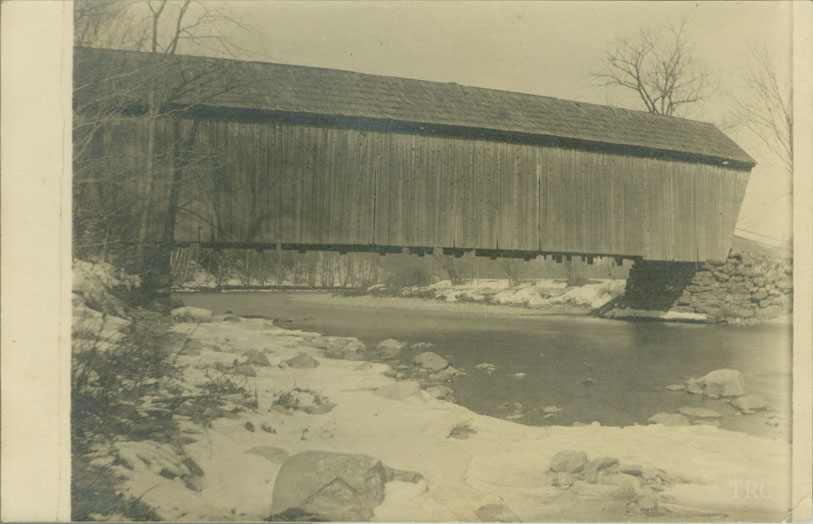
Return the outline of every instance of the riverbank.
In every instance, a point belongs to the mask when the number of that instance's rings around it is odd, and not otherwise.
[[[135,379],[133,395],[108,403],[74,405],[87,414],[74,436],[73,508],[88,520],[256,521],[302,519],[405,521],[681,521],[782,520],[787,504],[790,445],[785,439],[724,429],[731,420],[750,423],[786,435],[787,413],[767,411],[753,399],[737,408],[696,379],[723,365],[742,368],[748,394],[764,396],[777,408],[786,407],[780,378],[785,371],[784,332],[777,329],[631,324],[581,316],[554,316],[523,308],[400,298],[339,297],[313,292],[183,294],[183,300],[210,304],[208,309],[187,307],[173,312],[174,324],[153,315],[145,321],[113,295],[135,285],[108,267],[76,263],[74,283],[74,400],[117,392],[123,380]],[[501,395],[518,396],[494,413],[466,408],[466,402],[492,402]],[[102,365],[125,359],[100,375],[81,371],[92,356]],[[148,359],[133,367],[131,357]]]
[[[247,385],[247,395],[234,395],[233,404],[220,407],[227,414],[202,425],[193,414],[177,408],[174,415],[184,439],[183,452],[201,471],[193,483],[161,473],[173,459],[147,460],[167,452],[145,440],[138,443],[119,442],[98,454],[113,459],[110,468],[123,477],[123,491],[154,508],[159,517],[170,520],[262,520],[270,515],[276,478],[286,458],[311,450],[371,455],[391,468],[420,473],[418,481],[388,481],[383,502],[374,509],[374,520],[429,521],[479,521],[485,512],[497,510],[520,521],[675,520],[779,520],[784,518],[789,445],[778,441],[758,438],[705,425],[674,427],[660,425],[624,427],[531,427],[476,414],[451,402],[437,399],[411,381],[397,380],[390,365],[325,357],[324,340],[316,333],[283,329],[266,320],[220,317],[203,324],[178,323],[174,329],[190,339],[180,360],[186,385],[200,390],[217,375]],[[551,459],[562,450],[582,451],[591,459],[609,456],[619,463],[606,483],[551,472]],[[771,497],[745,499],[736,484],[748,481],[771,487]],[[317,396],[323,409],[306,409]],[[291,393],[299,391],[301,403],[290,401]]]
[[[368,293],[374,295],[391,295],[409,298],[426,298],[439,300],[448,303],[468,302],[482,304],[516,306],[551,311],[579,311],[587,313],[603,306],[623,293],[625,281],[620,279],[601,279],[589,280],[577,285],[572,285],[562,279],[537,279],[512,285],[507,279],[480,279],[466,283],[454,285],[447,279],[428,286],[410,287],[392,290],[371,288]]]
[[[229,402],[219,407],[220,417],[201,417],[192,404],[181,403],[172,413],[182,437],[175,450],[147,440],[117,443],[95,451],[95,463],[104,463],[123,479],[122,491],[153,508],[159,517],[169,520],[262,520],[271,514],[278,476],[286,460],[308,450],[369,455],[396,470],[416,473],[385,482],[382,502],[375,506],[372,520],[435,521],[519,520],[524,521],[673,520],[779,520],[785,517],[789,445],[780,441],[755,437],[706,425],[606,427],[595,424],[579,427],[531,427],[482,415],[445,400],[411,380],[401,380],[390,365],[353,359],[366,350],[356,340],[325,337],[313,332],[283,329],[268,320],[222,315],[202,323],[178,322],[172,330],[188,339],[179,361],[188,398],[210,389],[212,383],[236,388]],[[588,459],[608,458],[597,475],[551,471],[552,459],[562,450],[583,451]],[[757,482],[770,497],[744,497],[745,482]]]
[[[539,279],[511,286],[507,279],[480,279],[465,284],[453,285],[447,279],[428,286],[397,288],[388,288],[380,285],[365,289],[311,289],[289,286],[246,287],[230,286],[215,289],[208,287],[175,289],[175,293],[252,291],[259,292],[290,291],[312,291],[302,296],[311,296],[320,302],[351,305],[380,304],[386,307],[413,307],[423,310],[431,309],[461,311],[483,311],[482,307],[468,307],[468,305],[489,306],[488,310],[496,313],[519,314],[527,315],[531,309],[534,314],[560,315],[565,314],[587,314],[605,305],[623,293],[625,280],[616,279],[590,280],[581,285],[571,286],[565,280],[549,279]]]

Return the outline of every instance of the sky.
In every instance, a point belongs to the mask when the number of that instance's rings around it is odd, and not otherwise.
[[[589,78],[619,37],[687,19],[686,31],[699,64],[713,73],[716,93],[699,106],[689,108],[682,116],[723,125],[727,120],[733,94],[742,93],[741,78],[749,66],[748,43],[765,44],[789,83],[791,48],[791,5],[781,2],[594,2],[384,1],[297,1],[233,0],[208,2],[245,26],[228,30],[228,36],[240,47],[236,58],[332,68],[530,93],[595,103],[609,103],[643,109],[635,97],[616,92],[610,94]],[[743,130],[726,128],[726,132],[758,162],[751,177],[737,227],[782,240],[790,237],[790,185],[778,162],[760,142]]]

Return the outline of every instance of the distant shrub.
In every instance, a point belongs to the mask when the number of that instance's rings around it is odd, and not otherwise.
[[[434,280],[431,268],[426,259],[408,255],[390,255],[390,259],[385,269],[384,284],[389,287],[402,288],[406,287],[423,286],[431,284]]]

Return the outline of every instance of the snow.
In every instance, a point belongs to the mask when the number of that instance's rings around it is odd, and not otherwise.
[[[387,376],[393,370],[385,364],[323,358],[324,350],[312,346],[315,335],[281,329],[265,319],[245,319],[238,323],[215,320],[198,326],[177,323],[175,330],[201,342],[200,354],[180,356],[187,384],[201,385],[216,362],[227,366],[248,349],[265,352],[273,366],[256,368],[257,377],[250,380],[257,393],[258,407],[212,420],[210,427],[176,415],[187,441],[182,451],[204,470],[199,486],[187,486],[181,478],[166,478],[157,470],[161,465],[183,470],[157,443],[153,452],[142,449],[150,443],[120,444],[130,455],[159,457],[152,466],[142,462],[134,470],[121,463],[112,466],[124,479],[124,491],[155,507],[163,519],[186,521],[231,520],[258,521],[270,515],[273,485],[281,464],[272,458],[313,450],[366,454],[378,458],[389,467],[420,472],[425,478],[419,483],[388,482],[384,501],[375,511],[375,519],[395,521],[478,521],[477,510],[489,504],[502,505],[523,521],[630,520],[623,502],[612,497],[614,487],[577,482],[571,487],[556,487],[549,471],[551,458],[561,450],[583,451],[591,459],[607,457],[662,470],[675,480],[653,494],[671,521],[709,515],[710,520],[782,520],[785,516],[785,496],[788,492],[790,444],[703,425],[672,427],[656,425],[619,428],[594,425],[578,427],[532,427],[473,413],[468,409],[407,387],[407,394],[376,395],[377,388],[390,391],[398,381]],[[331,411],[319,414],[271,409],[276,395],[294,388],[313,391],[336,405]],[[769,485],[772,498],[737,498],[732,486],[746,480]],[[293,369],[277,365],[301,353],[314,357],[321,365],[310,369]],[[449,438],[451,429],[464,424],[474,430],[467,438]],[[263,446],[275,448],[274,457],[267,458],[255,452]]]
[[[408,288],[403,291],[403,296],[424,296],[428,292],[433,293],[435,298],[451,303],[463,301],[538,308],[545,308],[556,305],[573,306],[588,309],[597,309],[624,292],[625,281],[608,279],[592,280],[588,283],[580,286],[568,286],[564,280],[540,279],[511,286],[507,279],[481,279],[476,281],[459,285],[453,285],[447,280],[425,287]]]

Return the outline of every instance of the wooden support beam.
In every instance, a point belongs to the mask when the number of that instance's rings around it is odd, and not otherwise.
[[[471,251],[471,249],[453,248],[443,248],[443,254],[446,255],[452,255],[458,258],[462,257],[465,253],[467,251]]]

